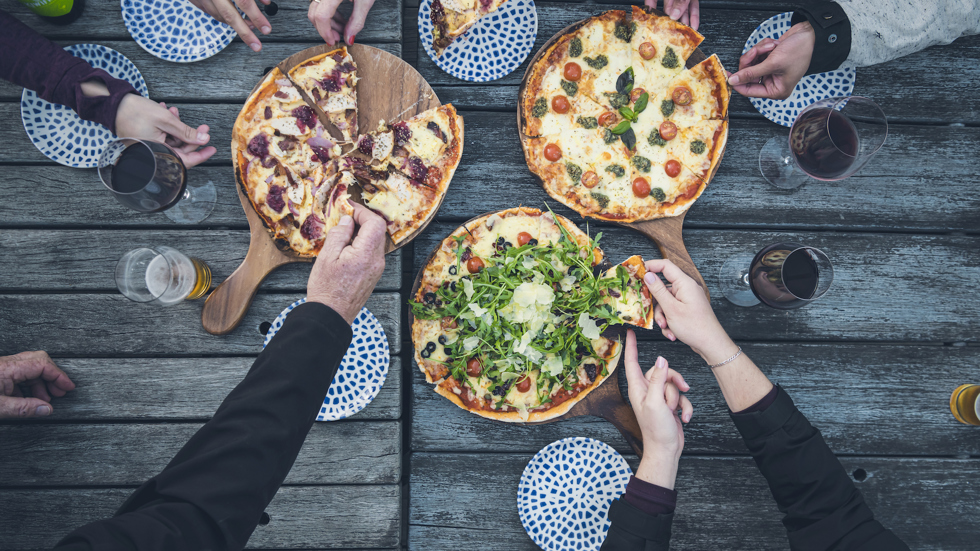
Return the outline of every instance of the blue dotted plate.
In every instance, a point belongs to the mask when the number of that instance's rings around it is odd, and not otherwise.
[[[229,45],[236,35],[236,31],[232,27],[217,20],[192,4],[187,0],[121,0],[121,8],[123,19],[127,29],[137,43],[151,54],[166,61],[185,63],[199,61],[215,55]]]
[[[430,12],[432,0],[421,0],[418,14],[418,29],[422,45],[429,56],[442,70],[459,79],[474,82],[485,82],[502,78],[517,69],[530,53],[537,35],[537,15],[533,0],[510,0],[493,13],[483,18],[449,46],[440,57],[436,57],[432,44],[432,26]]]
[[[21,100],[21,114],[24,127],[33,144],[48,158],[62,165],[77,168],[92,168],[97,166],[98,160],[109,141],[115,138],[112,132],[98,123],[82,120],[71,108],[43,100],[32,90],[24,89]],[[105,70],[113,77],[130,82],[141,95],[148,97],[146,83],[136,66],[122,54],[107,47],[95,44],[78,44],[65,47],[69,53],[90,63],[93,67]]]
[[[852,93],[855,81],[855,71],[853,67],[842,67],[837,70],[803,77],[797,85],[790,97],[785,100],[775,100],[764,98],[749,98],[756,109],[768,119],[783,126],[790,127],[803,109],[815,102],[826,98],[848,96]],[[777,39],[790,29],[793,12],[787,12],[772,17],[761,24],[750,36],[741,53],[746,53],[750,48],[765,38]]]
[[[612,501],[624,493],[632,472],[624,458],[610,446],[591,438],[575,437],[553,442],[538,452],[527,465],[520,480],[517,500],[519,515],[523,526],[533,542],[547,551],[584,550],[599,550],[610,526],[607,513]]]
[[[361,309],[352,326],[353,336],[351,343],[331,384],[316,420],[321,421],[333,421],[347,418],[359,412],[372,402],[382,388],[387,376],[390,359],[389,347],[386,335],[380,323],[366,307]],[[268,330],[263,345],[264,349],[282,326],[286,317],[295,307],[306,302],[305,297],[286,307],[274,321]]]

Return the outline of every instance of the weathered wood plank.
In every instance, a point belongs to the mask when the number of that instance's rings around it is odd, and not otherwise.
[[[0,290],[33,291],[61,290],[86,291],[116,291],[114,271],[119,259],[126,251],[141,247],[164,244],[175,248],[189,256],[203,260],[212,269],[213,287],[217,286],[242,264],[249,247],[249,232],[245,230],[196,230],[192,231],[130,230],[119,231],[95,230],[0,230],[0,248],[6,261],[0,264]],[[293,263],[273,272],[259,289],[267,290],[305,292],[312,263]],[[402,251],[386,256],[385,270],[377,287],[378,291],[397,290],[401,287],[402,265]]]
[[[974,291],[980,281],[980,236],[964,236],[842,233],[823,232],[819,233],[689,230],[685,234],[687,248],[709,287],[715,312],[734,338],[752,340],[880,340],[916,342],[976,342],[978,338],[975,321],[980,315],[980,304],[975,300]],[[720,268],[729,257],[740,252],[756,252],[769,244],[782,241],[798,242],[819,248],[828,254],[835,266],[833,287],[826,296],[799,310],[779,311],[761,305],[751,308],[736,307],[726,300],[718,286]],[[634,253],[647,258],[659,258],[655,245],[624,228],[603,227],[602,247],[610,261],[618,262]],[[455,224],[433,223],[416,241],[415,269],[420,269],[432,249],[455,228]]]
[[[138,485],[160,472],[177,452],[202,425],[196,423],[184,424],[56,424],[48,425],[26,424],[0,426],[0,438],[4,443],[0,453],[0,479],[4,486],[97,486]],[[393,421],[379,422],[351,422],[315,423],[285,482],[289,484],[390,484],[399,482],[401,463],[401,423]]]
[[[308,43],[270,43],[264,45],[262,51],[256,54],[248,46],[237,40],[219,54],[200,62],[180,64],[165,61],[150,54],[132,40],[124,41],[99,41],[99,43],[116,50],[123,54],[137,66],[146,81],[150,97],[157,101],[169,102],[190,99],[194,101],[215,101],[243,103],[253,88],[264,76],[269,69],[295,53],[313,45]],[[0,81],[0,101],[19,101],[23,89],[5,81]],[[397,43],[372,45],[397,56],[401,56],[401,46]],[[63,46],[75,41],[59,41]]]
[[[53,421],[158,420],[208,420],[227,395],[243,378],[254,361],[252,357],[236,357],[208,358],[155,358],[151,359],[87,358],[56,358],[56,362],[78,386],[74,391],[54,401],[54,411],[49,419]],[[378,395],[367,407],[351,418],[358,420],[392,420],[401,418],[402,359],[395,355],[391,360],[386,381]]]
[[[972,428],[954,421],[947,404],[953,388],[967,381],[980,380],[980,351],[976,347],[860,345],[743,344],[744,351],[776,382],[781,385],[815,426],[819,427],[832,449],[841,454],[938,455],[980,455],[980,445]],[[435,393],[416,367],[413,371],[412,449],[419,451],[476,452],[534,452],[553,441],[572,436],[587,436],[608,442],[625,454],[631,449],[613,425],[599,418],[585,417],[544,425],[523,427],[492,422],[462,410]],[[689,453],[746,454],[744,443],[733,425],[717,384],[698,356],[682,343],[639,343],[640,363],[646,369],[662,354],[693,388],[687,394],[694,407],[693,421],[685,427],[685,451]],[[621,380],[623,395],[627,395],[625,376]]]
[[[88,40],[132,40],[120,15],[120,7],[114,2],[91,2],[86,5],[82,18],[75,23],[65,26],[52,25],[35,16],[26,6],[11,4],[4,9],[45,36],[54,39],[72,39],[81,42]],[[323,41],[307,18],[308,5],[280,0],[276,2],[279,9],[275,16],[267,16],[274,30],[271,34],[261,38],[264,44],[276,41]],[[365,43],[378,42],[397,42],[401,40],[401,0],[377,0],[366,21],[365,28],[358,34],[359,42]],[[350,13],[350,5],[341,7],[342,13]],[[241,43],[236,37],[235,43]]]
[[[412,454],[408,549],[426,550],[457,549],[459,541],[493,541],[495,548],[519,550],[537,549],[521,526],[515,502],[520,475],[532,455]],[[848,473],[862,468],[868,475],[858,486],[880,522],[892,530],[912,548],[945,551],[974,549],[980,526],[971,520],[980,514],[980,504],[975,498],[980,460],[870,458],[847,458],[841,460]],[[676,488],[679,493],[672,532],[671,549],[786,549],[788,545],[779,514],[763,478],[750,458],[684,456],[681,460]],[[634,470],[638,464],[635,456],[626,456]],[[452,491],[445,490],[451,480]]]
[[[257,527],[248,543],[247,548],[304,549],[318,548],[325,549],[374,547],[379,548],[397,547],[400,542],[400,487],[393,486],[287,486],[280,489],[266,511],[271,519],[267,525]],[[110,517],[131,493],[133,489],[87,489],[83,490],[0,490],[0,510],[4,511],[4,523],[0,524],[0,550],[49,548],[75,528],[94,521]]]
[[[13,354],[23,350],[44,349],[54,356],[171,355],[180,356],[240,354],[245,355],[257,354],[261,349],[263,338],[255,329],[263,322],[272,322],[285,307],[303,295],[271,293],[257,295],[240,326],[228,335],[216,336],[206,333],[200,323],[201,301],[186,302],[169,307],[135,303],[118,294],[0,295],[0,325],[6,332],[0,346],[0,355]],[[398,294],[376,293],[367,301],[367,306],[380,321],[387,335],[392,354],[398,354],[401,346],[401,300]]]

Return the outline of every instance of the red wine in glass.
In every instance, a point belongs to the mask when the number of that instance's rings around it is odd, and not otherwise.
[[[794,243],[778,243],[763,248],[754,258],[748,273],[748,282],[752,292],[759,301],[771,307],[779,309],[792,309],[801,307],[823,295],[829,288],[833,279],[833,270],[832,265],[824,253],[820,250]]]
[[[110,144],[100,160],[99,172],[105,184],[120,203],[134,210],[147,213],[158,212],[168,209],[181,200],[186,184],[186,170],[178,155],[167,145],[153,142],[131,139],[120,139]]]
[[[858,131],[850,120],[835,109],[827,107],[815,109],[802,114],[793,125],[790,137],[791,152],[799,168],[815,179],[824,180],[834,180],[847,173],[856,160],[859,147]]]

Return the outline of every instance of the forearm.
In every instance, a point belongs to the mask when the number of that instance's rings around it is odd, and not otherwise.
[[[734,360],[712,370],[730,410],[734,412],[739,412],[755,404],[772,390],[773,384],[748,356],[744,351]],[[737,354],[739,347],[722,330],[701,348],[695,350],[709,366],[724,362]]]

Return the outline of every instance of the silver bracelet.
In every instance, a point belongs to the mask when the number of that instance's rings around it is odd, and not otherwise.
[[[737,351],[734,355],[727,359],[719,363],[709,366],[710,370],[727,364],[732,362],[736,359],[742,354],[742,350],[740,346],[739,346]]]

